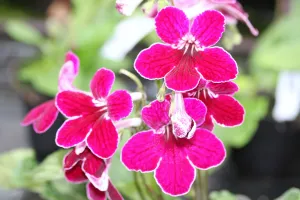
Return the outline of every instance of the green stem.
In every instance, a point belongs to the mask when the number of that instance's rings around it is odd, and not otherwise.
[[[161,198],[160,199],[156,192],[151,189],[147,183],[145,178],[143,174],[141,174],[141,180],[147,191],[149,197],[153,200],[160,200]]]
[[[194,183],[195,199],[196,200],[202,200],[201,193],[201,182],[200,184],[201,180],[201,176],[200,171],[197,170],[197,174],[196,179]]]
[[[139,184],[138,179],[138,174],[135,172],[133,172],[134,180],[135,185],[141,200],[145,200],[146,199]]]
[[[135,82],[137,86],[137,90],[139,91],[143,91],[143,85],[138,77],[134,74],[127,70],[123,69],[122,68],[119,72],[122,74],[126,75],[128,77]]]
[[[201,200],[208,200],[208,171],[206,170],[199,170],[199,171],[198,175],[199,173],[200,182],[201,198]]]

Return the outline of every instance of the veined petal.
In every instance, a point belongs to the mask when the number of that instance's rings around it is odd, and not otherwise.
[[[189,56],[184,56],[183,58],[174,69],[173,69],[166,75],[165,80],[166,85],[168,88],[177,92],[183,92],[194,89],[198,84],[200,80],[200,75],[196,68],[193,58]]]
[[[64,91],[59,93],[58,93],[56,97],[56,104],[61,113],[68,117],[71,117],[84,115],[92,113],[97,111],[98,108],[97,108],[93,102],[93,98],[90,96],[84,93],[75,91]]]
[[[86,177],[84,172],[82,171],[81,166],[82,162],[81,161],[79,162],[74,166],[71,169],[65,170],[65,176],[67,180],[68,181],[72,183],[76,183],[79,184],[87,181],[87,177]]]
[[[41,104],[29,111],[30,112],[26,115],[21,123],[22,126],[26,126],[32,124],[33,124],[34,131],[37,133],[43,133],[45,132],[52,126],[58,115],[58,111],[55,105],[55,101],[54,100],[50,100]]]
[[[178,146],[174,138],[174,141],[167,141],[169,142],[165,147],[165,153],[162,158],[155,172],[155,178],[157,182],[160,186],[164,192],[172,196],[179,196],[188,193],[195,178],[195,169],[190,163],[184,150],[181,146]],[[188,140],[186,139],[178,139],[181,140]]]
[[[244,117],[245,112],[243,106],[236,100],[233,97],[224,95],[220,95],[219,97],[210,99],[209,102],[208,109],[211,114],[218,124],[226,126],[236,126],[242,124]]]
[[[118,90],[109,95],[107,99],[108,114],[111,119],[115,121],[119,120],[128,116],[131,112],[133,108],[133,102],[131,97],[129,93],[125,90]]]
[[[206,87],[212,92],[215,94],[222,95],[232,95],[239,90],[238,85],[231,81],[228,82],[218,83],[209,82]]]
[[[87,115],[87,116],[74,119],[70,119],[64,122],[64,123],[57,132],[56,139],[56,144],[61,147],[65,148],[69,148],[75,146],[80,143],[84,141],[88,134],[91,130],[98,116],[96,115]]]
[[[63,166],[65,170],[68,170],[74,167],[74,165],[76,165],[79,161],[83,160],[83,159],[87,154],[88,151],[86,150],[80,154],[78,156],[76,153],[75,148],[70,151],[70,152],[65,155],[63,162]]]
[[[207,113],[205,119],[205,120],[200,127],[207,130],[212,131],[214,128],[214,124],[212,120],[212,117],[210,113]]]
[[[186,140],[187,144],[186,145],[186,150],[188,157],[193,164],[198,168],[203,169],[208,169],[219,165],[222,163],[226,156],[225,148],[223,144],[215,135],[204,129],[197,129],[194,135],[190,140]]]
[[[184,102],[186,111],[189,116],[196,122],[197,126],[201,125],[205,120],[206,112],[207,114],[207,109],[205,105],[202,101],[195,98],[184,98]]]
[[[148,172],[152,171],[156,168],[160,158],[163,154],[164,135],[160,134],[156,134],[151,130],[137,133],[129,139],[122,149],[121,156],[121,160],[124,165],[130,170],[132,170],[144,172]]]
[[[111,89],[115,79],[115,75],[113,71],[110,70],[105,68],[100,68],[95,74],[91,81],[90,86],[91,91],[93,95],[96,99],[102,99],[107,97]]]
[[[205,47],[210,46],[215,44],[219,41],[222,36],[222,34],[225,30],[225,19],[223,15],[219,12],[214,10],[207,10],[209,11],[205,11],[196,17],[193,23],[191,30],[192,35],[196,38],[196,40],[200,42],[200,46],[204,46]]]
[[[97,156],[104,159],[110,158],[113,155],[117,149],[119,138],[117,131],[111,120],[104,117],[103,117],[97,121],[93,127],[91,132],[89,136],[87,138],[87,144],[90,150]]]
[[[212,48],[205,48],[204,51],[200,51],[199,53],[194,55],[196,62],[198,70],[206,80],[214,82],[223,82],[231,80],[235,78],[236,78],[238,71],[237,65],[235,61],[231,56],[231,55],[221,48],[219,47],[214,47]]]
[[[169,113],[170,106],[170,102],[166,100],[162,102],[155,100],[148,105],[144,107],[143,108],[141,112],[142,120],[151,128],[155,130],[157,130],[168,124],[170,120]]]
[[[87,186],[87,196],[89,200],[106,200],[106,196],[105,192],[99,190],[90,183],[88,183]]]
[[[62,67],[59,74],[59,79],[58,83],[59,91],[70,90],[74,89],[72,84],[75,78],[78,74],[79,70],[79,59],[74,53],[70,52],[69,52],[66,54],[65,63]]]
[[[122,196],[117,189],[112,183],[110,180],[109,183],[107,193],[110,199],[113,200],[123,200],[123,197]]]
[[[106,167],[106,165],[103,159],[99,158],[92,153],[90,152],[86,157],[86,158],[83,162],[82,168],[84,172],[89,174],[95,177],[96,178],[100,178],[102,175]]]
[[[101,177],[97,178],[87,173],[86,174],[86,175],[89,180],[93,185],[96,188],[101,191],[107,191],[109,182],[109,178],[108,174],[104,172]]]
[[[147,79],[153,80],[154,79],[160,79],[162,78],[177,65],[181,58],[183,54],[181,50],[173,49],[171,46],[158,43],[154,44],[148,48],[140,52],[135,61],[134,66],[137,72],[143,77]]]
[[[177,45],[182,38],[184,36],[188,33],[189,29],[189,21],[187,17],[183,11],[177,8],[173,7],[166,7],[159,12],[155,19],[155,21],[156,31],[159,37],[165,42],[169,44]]]

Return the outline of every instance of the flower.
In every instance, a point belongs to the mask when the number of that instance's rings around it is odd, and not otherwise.
[[[210,10],[212,9],[220,11],[225,17],[227,25],[228,24],[236,24],[238,20],[242,21],[246,24],[253,35],[256,36],[259,34],[258,30],[254,28],[248,18],[248,14],[243,10],[243,8],[240,3],[236,0],[174,0],[175,5],[176,7],[184,9],[190,18],[192,18],[196,16],[199,12],[206,10]]]
[[[72,183],[81,183],[88,182],[86,188],[87,186],[87,195],[90,200],[104,200],[107,198],[115,200],[123,200],[121,195],[109,179],[108,172],[110,164],[110,160],[104,160],[95,156],[87,147],[82,153],[76,153],[77,146],[66,155],[63,162],[64,166],[65,177],[68,181]]]
[[[156,31],[158,35],[166,44],[157,43],[139,53],[135,63],[135,68],[139,74],[145,78],[152,80],[164,78],[167,88],[180,92],[187,91],[196,87],[201,77],[207,80],[217,82],[224,82],[235,78],[238,72],[237,65],[232,56],[223,49],[219,47],[209,47],[219,41],[224,30],[224,16],[217,11],[206,11],[197,16],[190,27],[189,20],[182,10],[172,7],[166,7],[160,11],[155,19]]]
[[[116,8],[118,11],[120,13],[127,16],[130,16],[142,1],[143,0],[117,0],[116,3]]]
[[[200,126],[209,130],[213,130],[214,124],[213,126],[212,117],[220,125],[224,126],[228,126],[230,127],[239,125],[243,123],[245,112],[243,107],[232,95],[238,91],[238,86],[233,82],[216,83],[208,82],[204,81],[206,80],[201,80],[199,85],[195,90],[188,92],[186,96],[195,97],[199,99],[204,102],[207,108],[207,113],[205,122]]]
[[[185,194],[189,191],[194,180],[196,172],[194,167],[205,170],[218,165],[225,159],[225,149],[221,141],[213,134],[207,130],[198,128],[191,139],[176,137],[173,131],[171,119],[172,112],[169,117],[170,103],[168,100],[161,102],[155,100],[148,106],[144,107],[141,112],[143,121],[151,128],[151,130],[140,132],[131,137],[124,146],[121,153],[121,160],[128,170],[140,171],[145,173],[154,171],[156,180],[158,184],[166,194],[177,196]],[[195,122],[203,122],[206,112],[205,106],[200,100],[193,98],[185,98],[184,101],[186,111]]]
[[[73,147],[85,141],[86,141],[87,145],[92,152],[99,157],[104,158],[108,158],[113,155],[117,148],[119,137],[113,121],[117,121],[128,116],[131,113],[133,106],[132,98],[128,92],[124,90],[118,90],[109,95],[109,93],[114,82],[115,76],[111,70],[104,68],[100,68],[95,74],[90,83],[90,87],[92,94],[88,94],[80,91],[63,91],[58,94],[56,98],[56,104],[61,113],[65,115],[68,119],[64,123],[57,132],[56,141],[57,145],[64,148],[68,148]]]
[[[34,108],[26,115],[21,123],[22,126],[27,126],[33,123],[33,128],[35,132],[40,134],[45,132],[52,126],[58,115],[58,111],[55,105],[55,99],[51,99],[39,105]],[[72,84],[79,71],[79,60],[77,56],[72,52],[68,52],[66,55],[65,62],[61,69],[59,74],[58,89],[59,91],[70,90],[74,89]]]

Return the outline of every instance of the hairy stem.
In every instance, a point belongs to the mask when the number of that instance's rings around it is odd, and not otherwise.
[[[138,181],[138,174],[134,172],[133,171],[134,181],[135,185],[141,200],[145,200],[145,197],[141,188]]]
[[[143,174],[141,174],[141,180],[147,191],[149,197],[153,200],[162,200],[162,198],[148,185],[146,180]]]
[[[208,200],[208,171],[206,170],[199,170],[199,174],[198,172],[200,180],[201,200]]]

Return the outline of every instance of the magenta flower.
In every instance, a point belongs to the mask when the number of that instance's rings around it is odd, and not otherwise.
[[[244,22],[248,27],[251,32],[256,37],[259,33],[257,29],[253,27],[251,23],[248,18],[248,14],[244,11],[242,5],[236,0],[174,0],[175,6],[183,9],[187,12],[188,16],[192,18],[198,14],[200,12],[206,10],[212,10],[212,9],[220,11],[224,15],[226,20],[226,24],[236,24],[238,20]]]
[[[56,98],[56,104],[61,113],[65,115],[68,118],[57,132],[56,141],[57,145],[64,148],[68,148],[73,147],[85,141],[86,141],[87,145],[92,152],[99,157],[104,158],[108,158],[113,155],[117,148],[119,137],[113,121],[117,121],[129,115],[132,110],[133,106],[132,98],[128,92],[124,90],[118,90],[109,95],[111,89],[114,82],[115,76],[112,71],[101,67],[96,73],[91,81],[90,87],[92,95],[79,91],[64,91],[59,93]]]
[[[109,167],[110,163],[110,160],[104,160],[95,156],[87,147],[83,152],[79,153],[76,152],[76,149],[74,149],[69,153],[65,157],[63,162],[64,166],[65,176],[68,181],[72,183],[82,183],[87,182],[87,195],[90,200],[106,200],[106,198],[113,200],[123,200],[121,195],[109,179],[108,172]]]
[[[36,133],[43,133],[47,131],[52,125],[56,119],[59,113],[55,105],[55,99],[53,99],[45,102],[41,104],[34,108],[26,115],[21,123],[22,126],[27,126],[31,124],[33,124],[33,128]],[[59,91],[70,90],[74,88],[72,84],[79,71],[79,60],[77,56],[71,52],[68,52],[66,56],[65,63],[60,70],[58,86]]]
[[[236,63],[229,53],[219,47],[209,47],[219,41],[224,30],[224,19],[223,15],[216,11],[206,11],[196,17],[193,23],[190,26],[189,20],[182,10],[172,7],[166,7],[160,11],[155,19],[156,31],[158,35],[166,44],[157,43],[142,51],[138,56],[135,62],[135,68],[143,77],[151,80],[164,78],[167,87],[176,91],[187,91],[196,87],[201,77],[214,82],[224,82],[235,78],[238,72]]]
[[[238,91],[238,86],[234,82],[214,83],[208,83],[201,79],[200,83],[196,89],[188,93],[188,97],[194,97],[198,98],[204,102],[207,108],[207,113],[205,122],[200,126],[209,130],[213,130],[214,125],[213,124],[212,117],[219,125],[231,127],[240,125],[243,122],[245,113],[243,106],[231,95]]]
[[[225,159],[225,149],[221,141],[215,135],[204,129],[196,129],[191,139],[176,137],[172,126],[171,117],[169,116],[170,102],[166,100],[162,102],[154,101],[149,105],[143,108],[141,113],[143,121],[151,128],[151,130],[140,132],[131,137],[128,142],[124,145],[121,155],[121,160],[126,167],[130,170],[145,172],[149,172],[154,171],[156,181],[165,193],[173,196],[177,196],[185,194],[189,191],[194,180],[196,172],[194,167],[205,170],[218,165]],[[185,98],[184,101],[186,111],[195,122],[203,122],[206,112],[205,106],[200,100],[193,98]]]

